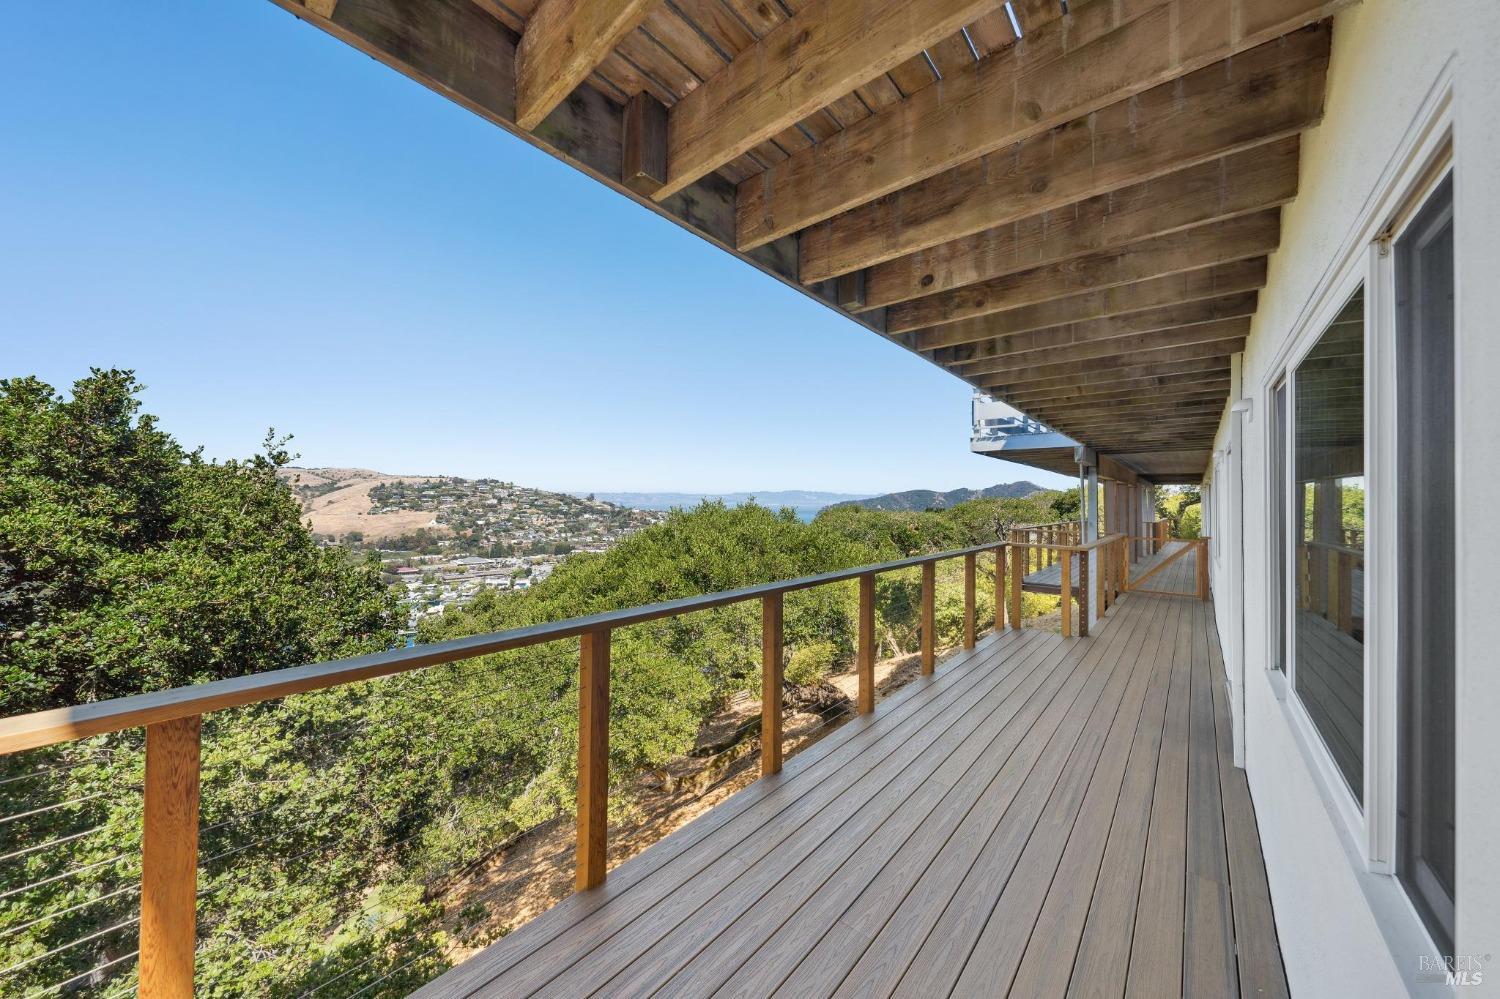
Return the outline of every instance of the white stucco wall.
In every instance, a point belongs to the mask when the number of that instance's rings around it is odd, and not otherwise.
[[[1370,203],[1380,181],[1441,74],[1451,77],[1453,101],[1458,315],[1458,519],[1462,533],[1458,570],[1458,880],[1456,952],[1491,957],[1482,987],[1460,989],[1457,995],[1500,995],[1500,621],[1494,592],[1500,556],[1500,528],[1493,510],[1500,493],[1500,464],[1491,456],[1500,422],[1500,116],[1500,3],[1495,0],[1366,0],[1336,18],[1325,120],[1304,138],[1299,197],[1283,213],[1283,232],[1243,360],[1244,393],[1256,394],[1273,361]],[[1416,969],[1392,935],[1392,924],[1410,916],[1398,911],[1374,915],[1371,888],[1390,879],[1358,870],[1267,673],[1267,561],[1263,543],[1269,526],[1264,495],[1268,417],[1260,397],[1241,446],[1244,464],[1245,760],[1261,828],[1283,951],[1294,995],[1405,995]],[[1228,412],[1215,447],[1226,447]],[[1227,579],[1215,579],[1216,594],[1228,593]]]

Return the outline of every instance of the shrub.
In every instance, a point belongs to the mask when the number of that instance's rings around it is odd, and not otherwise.
[[[820,682],[833,670],[839,659],[839,649],[833,642],[821,641],[801,645],[793,650],[785,671],[785,680],[796,686],[809,686]]]

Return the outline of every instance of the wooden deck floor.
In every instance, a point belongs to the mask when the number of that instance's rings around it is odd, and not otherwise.
[[[1135,594],[1125,597],[1086,640],[1029,629],[992,635],[940,666],[937,677],[915,682],[792,760],[778,777],[762,780],[612,872],[604,887],[570,898],[418,992],[423,996],[631,995],[1186,996],[1286,995],[1285,982],[1248,786],[1232,763],[1223,672],[1210,604],[1187,598]]]

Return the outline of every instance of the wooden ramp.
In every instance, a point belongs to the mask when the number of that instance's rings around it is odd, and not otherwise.
[[[990,635],[888,700],[788,762],[783,773],[755,784],[610,873],[605,886],[571,897],[418,992],[421,996],[763,995],[1202,996],[1287,994],[1251,800],[1243,773],[1233,767],[1223,669],[1210,604],[1195,599],[1131,594],[1117,605],[1089,639],[1068,638],[1031,629]]]

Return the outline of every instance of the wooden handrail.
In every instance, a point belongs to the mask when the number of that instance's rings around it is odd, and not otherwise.
[[[1012,583],[1011,606],[1012,628],[1021,628],[1020,594],[1024,576],[1033,565],[1038,569],[1051,565],[1055,560],[1033,559],[1030,549],[1044,550],[1062,560],[1059,585],[1062,634],[1066,637],[1073,635],[1072,608],[1075,601],[1079,608],[1078,636],[1088,636],[1088,618],[1091,601],[1096,600],[1100,613],[1107,611],[1112,594],[1107,593],[1108,580],[1113,574],[1111,567],[1114,557],[1108,553],[1118,550],[1123,554],[1130,536],[1122,534],[1107,534],[1092,541],[1073,544],[1054,544],[1021,540],[1017,536],[1030,528],[1013,529],[1009,547],[1013,552],[1011,563]],[[1097,572],[1098,594],[1091,593],[1087,554],[1098,550],[1100,565]],[[1076,557],[1080,560],[1078,590],[1076,597],[1072,583],[1072,560]]]
[[[624,609],[322,663],[287,668],[92,703],[0,719],[0,756],[136,727],[185,718],[428,667],[541,644],[756,599],[960,557],[1008,547],[1004,541],[931,554]]]
[[[923,670],[932,673],[935,638],[933,603],[936,563],[959,556],[965,560],[965,648],[975,646],[975,581],[978,553],[996,552],[998,600],[1007,542],[988,544],[459,639],[441,643],[280,670],[66,708],[0,719],[0,756],[144,725],[147,735],[141,898],[140,994],[148,999],[190,997],[193,993],[196,917],[201,717],[207,713],[573,637],[579,638],[579,717],[575,885],[579,892],[602,886],[607,876],[611,635],[616,628],[757,599],[762,600],[762,775],[774,774],[781,769],[782,707],[783,597],[786,593],[848,580],[859,580],[857,709],[861,715],[875,711],[875,580],[878,573],[913,567],[923,568]],[[997,606],[997,628],[1003,625],[1003,612]]]

